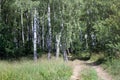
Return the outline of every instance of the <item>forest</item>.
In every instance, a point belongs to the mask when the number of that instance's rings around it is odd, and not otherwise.
[[[120,80],[120,49],[120,0],[0,0],[0,80]],[[100,71],[104,72],[108,77],[104,79],[104,75],[99,75]],[[77,77],[73,75],[75,69],[79,71]],[[86,68],[80,68],[82,64]],[[71,79],[71,76],[76,77]],[[96,65],[101,68],[95,67]],[[79,68],[73,68],[77,66]],[[78,66],[76,65],[81,64]]]

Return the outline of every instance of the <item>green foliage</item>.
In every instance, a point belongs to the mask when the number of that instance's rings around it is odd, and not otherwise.
[[[26,60],[28,61],[16,62],[9,63],[7,62],[3,62],[3,60],[0,64],[0,80],[17,80],[15,79],[20,80],[69,80],[70,77],[72,73],[71,72],[71,68],[67,66],[64,62],[60,61],[55,61],[55,60],[50,62],[46,60],[35,63],[32,61],[30,61]]]
[[[86,32],[88,35],[88,44],[90,51],[98,51],[96,52],[101,51],[106,52],[114,54],[118,51],[120,50],[117,48],[119,45],[119,35],[120,37],[119,30],[120,29],[119,26],[120,24],[119,23],[120,19],[119,18],[118,19],[120,10],[118,5],[120,5],[118,2],[119,2],[119,0],[107,1],[100,0],[98,1],[91,0],[88,2],[89,1],[84,1],[84,5],[87,5],[83,7],[82,11],[83,13],[81,19],[86,25]],[[91,33],[95,33],[96,37],[96,43],[95,48],[96,49],[92,50],[91,41],[92,43],[91,34]],[[110,54],[106,55],[109,56],[109,55]]]
[[[108,60],[103,64],[102,65],[112,76],[114,79],[115,80],[119,80],[120,78],[119,74],[120,75],[119,71],[120,73],[120,59],[111,59],[113,60]]]
[[[76,1],[70,0],[66,0],[62,1],[58,0],[50,0],[51,15],[51,19],[52,39],[52,48],[55,48],[56,41],[55,39],[56,35],[60,33],[61,31],[61,45],[63,42],[66,46],[66,49],[71,48],[72,48],[74,52],[72,53],[79,53],[84,50],[86,50],[89,52],[101,52],[101,51],[115,54],[120,51],[119,46],[120,48],[120,17],[120,1],[118,0],[111,0],[113,1],[105,0],[96,0],[98,1],[92,0],[88,0],[90,1],[84,0],[74,0]],[[0,25],[0,52],[2,53],[1,57],[4,53],[4,55],[9,57],[9,55],[14,56],[19,52],[20,55],[30,54],[33,52],[31,42],[32,44],[32,39],[28,42],[26,38],[27,38],[28,33],[31,39],[32,37],[32,27],[33,13],[34,13],[33,9],[36,8],[38,12],[39,28],[37,34],[41,36],[39,37],[41,38],[43,23],[44,25],[44,31],[45,35],[44,36],[45,40],[45,44],[47,44],[48,30],[48,25],[47,16],[48,18],[47,9],[49,0],[2,0],[0,12],[1,13],[0,18],[1,18]],[[20,49],[16,49],[15,46],[14,38],[16,38],[18,42],[19,48]],[[25,39],[25,43],[23,45],[22,42],[22,30],[23,30]],[[91,36],[93,34],[95,35],[95,39],[93,40]],[[84,38],[85,34],[89,35],[88,36],[87,39]],[[61,25],[63,22],[63,30],[61,30]],[[21,14],[23,17],[23,23],[21,19],[21,18]],[[38,50],[42,50],[41,46]],[[29,31],[28,29],[28,25],[30,29]],[[47,50],[47,47],[45,47],[45,50]],[[40,43],[41,42],[43,41],[40,39]],[[23,29],[21,27],[23,24]],[[31,45],[30,46],[30,47],[27,46]],[[93,44],[94,41],[94,45]]]
[[[1,42],[0,47],[0,55],[1,59],[3,55],[3,57],[7,57],[11,55],[12,56],[14,56],[14,46],[13,42],[10,41],[12,41],[11,38],[12,37],[14,37],[10,34],[8,33],[10,33],[9,29],[10,29],[7,25],[1,24],[0,27],[0,44]],[[6,53],[6,54],[5,55],[5,53]]]

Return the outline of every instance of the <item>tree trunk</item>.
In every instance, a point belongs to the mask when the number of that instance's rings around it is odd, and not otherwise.
[[[65,61],[68,61],[68,57],[65,49],[64,48],[63,56]]]
[[[68,61],[68,57],[66,51],[67,50],[66,45],[66,37],[64,36],[62,40],[63,40],[62,43],[62,48],[64,61]],[[63,18],[62,17],[61,29],[62,27],[61,32],[63,32],[64,28],[63,22]]]
[[[31,29],[32,27],[31,35],[31,39],[33,43],[33,38],[34,34],[33,36],[34,29],[33,31],[34,22],[33,24],[34,20],[34,19],[32,11],[31,12]]]
[[[28,21],[27,22],[27,41],[30,41],[30,30],[29,21],[29,17],[27,12],[26,17]]]
[[[22,34],[22,41],[24,46],[24,41],[25,43],[24,38],[24,32],[23,21],[23,13],[21,9],[21,22]]]
[[[66,43],[64,38],[63,40],[62,47],[63,57],[64,61],[68,61],[68,58],[66,50]]]
[[[41,27],[39,26],[40,24],[38,20],[37,22],[38,26],[37,24],[37,29],[38,35],[37,33],[38,39],[37,38],[38,42],[37,40],[38,44],[38,45],[41,50]]]
[[[45,44],[44,39],[44,34],[45,36],[44,31],[44,16],[42,19],[42,48],[44,51],[44,42]]]
[[[34,61],[37,61],[37,19],[36,14],[37,16],[37,10],[35,9],[34,18],[34,22],[33,31],[34,37],[33,41],[34,39],[33,43],[34,47],[33,45],[34,49]]]
[[[61,31],[60,33],[56,35],[56,58],[58,58],[60,53],[60,43],[61,35]]]
[[[51,22],[50,13],[51,15],[50,8],[50,1],[48,4],[48,34],[49,32],[48,36],[49,34],[48,45],[48,59],[52,58],[51,57],[51,52],[50,54],[51,50]]]

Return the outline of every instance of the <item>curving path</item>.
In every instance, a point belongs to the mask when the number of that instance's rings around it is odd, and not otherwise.
[[[77,60],[72,61],[70,63],[70,67],[71,65],[73,69],[73,73],[70,79],[71,80],[81,80],[80,76],[80,72],[86,68],[87,67],[91,67],[96,70],[98,76],[100,80],[113,80],[111,76],[101,67],[100,66],[88,65],[89,63],[90,65],[90,62]]]

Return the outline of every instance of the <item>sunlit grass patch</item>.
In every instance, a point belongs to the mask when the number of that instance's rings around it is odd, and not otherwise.
[[[0,80],[69,80],[69,79],[71,75],[72,74],[71,69],[66,63],[61,60],[49,60],[51,61],[45,60],[41,60],[35,63],[34,62],[29,60],[30,61],[14,62],[10,63],[5,61],[1,61],[0,64]]]
[[[97,72],[92,68],[84,68],[86,69],[82,70],[80,74],[81,80],[98,80]]]

